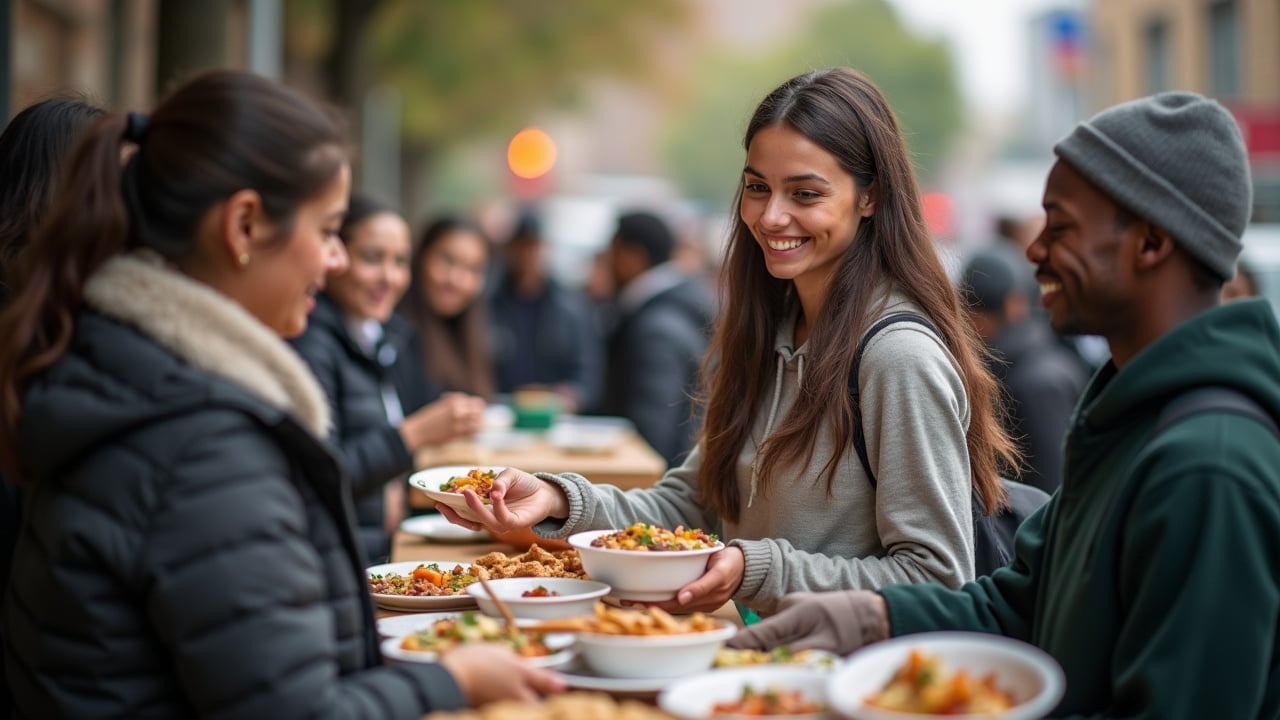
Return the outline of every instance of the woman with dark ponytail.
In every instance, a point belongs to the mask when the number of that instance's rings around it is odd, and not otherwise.
[[[27,483],[28,501],[2,611],[6,676],[20,717],[419,717],[427,712],[557,689],[559,680],[491,647],[465,649],[433,665],[383,666],[340,465],[324,444],[331,417],[322,389],[284,339],[301,333],[327,275],[348,262],[336,233],[346,210],[351,175],[340,132],[310,102],[270,81],[247,73],[221,71],[199,76],[179,88],[149,116],[113,113],[96,122],[73,155],[46,222],[33,239],[0,327],[0,461],[7,476]],[[137,146],[121,167],[124,143]]]

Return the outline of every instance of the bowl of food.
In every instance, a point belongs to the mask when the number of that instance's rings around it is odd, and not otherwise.
[[[489,501],[489,494],[492,489],[494,478],[506,468],[498,467],[481,467],[460,465],[427,468],[409,475],[408,482],[411,487],[421,491],[434,501],[445,504],[454,510],[462,517],[469,520],[478,520],[467,504],[461,491],[470,490],[476,493],[486,505]]]
[[[775,665],[760,665],[716,670],[683,678],[667,686],[658,697],[659,707],[677,717],[692,720],[711,718],[722,720],[767,716],[799,720],[817,720],[829,717],[827,697],[827,673],[803,667]]]
[[[460,645],[478,642],[497,642],[506,644],[518,655],[531,664],[540,667],[559,667],[573,658],[572,637],[565,635],[557,636],[522,628],[507,628],[502,622],[476,612],[472,611],[443,617],[414,632],[384,640],[381,646],[384,656],[402,662],[432,663],[439,659],[439,654]]]
[[[611,596],[618,599],[645,602],[661,602],[673,599],[680,588],[703,575],[710,555],[723,549],[724,545],[716,537],[699,530],[680,527],[670,530],[642,522],[620,530],[596,530],[574,534],[568,538],[569,544],[579,551],[584,568],[591,578],[612,586]]]
[[[1060,665],[1044,651],[1023,642],[991,634],[956,632],[939,632],[908,635],[868,646],[854,653],[829,676],[828,697],[834,711],[858,720],[908,720],[946,714],[967,718],[994,718],[998,720],[1027,720],[1044,717],[1055,708],[1065,690],[1065,680]]]
[[[674,678],[710,669],[717,652],[738,629],[735,624],[700,613],[676,617],[655,606],[634,610],[610,607],[597,601],[592,615],[543,621],[531,627],[540,631],[574,633],[577,637],[574,646],[582,662],[599,676],[621,678]]]
[[[515,619],[544,619],[574,617],[591,614],[597,600],[609,593],[610,586],[599,581],[564,578],[544,577],[524,578],[509,578],[489,580],[487,589],[479,583],[468,586],[467,592],[474,597],[481,611],[492,617],[500,617],[501,613],[488,590],[505,604]]]

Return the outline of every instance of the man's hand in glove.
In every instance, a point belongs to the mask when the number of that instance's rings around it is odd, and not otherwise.
[[[878,593],[867,591],[840,591],[817,593],[794,593],[782,598],[776,614],[744,629],[728,641],[727,645],[732,648],[770,650],[784,644],[794,651],[817,649],[846,655],[869,643],[887,639],[889,635],[888,613],[884,600]]]

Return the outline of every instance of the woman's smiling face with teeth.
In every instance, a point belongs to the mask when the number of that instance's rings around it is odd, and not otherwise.
[[[874,207],[858,190],[852,176],[841,167],[834,156],[799,132],[785,125],[764,127],[753,136],[748,149],[739,214],[762,250],[768,272],[775,278],[792,280],[802,294],[824,293],[845,252],[850,246],[863,217],[870,217]]]

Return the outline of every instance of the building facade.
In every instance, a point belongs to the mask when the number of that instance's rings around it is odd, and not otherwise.
[[[1280,0],[1095,0],[1091,9],[1090,96],[1095,109],[1156,92],[1175,89],[1192,90],[1217,99],[1232,111],[1241,127],[1250,153],[1255,185],[1254,220],[1258,222],[1280,222],[1280,41]]]

